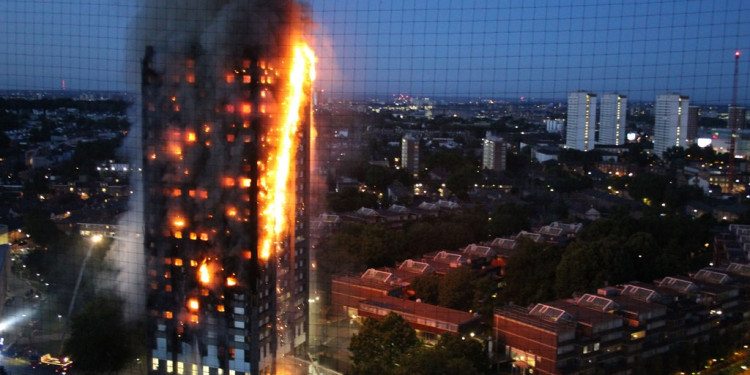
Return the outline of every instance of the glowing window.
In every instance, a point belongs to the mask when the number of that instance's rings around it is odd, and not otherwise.
[[[152,358],[152,370],[154,371],[158,370],[159,366],[159,360],[156,358]]]
[[[203,241],[208,241],[208,234],[204,232],[200,234],[200,240]]]
[[[166,319],[172,319],[173,317],[173,313],[170,311],[165,311],[164,315]]]
[[[192,311],[197,311],[199,308],[199,302],[197,298],[190,298],[188,301],[188,308]]]
[[[174,237],[177,239],[181,239],[182,237],[182,233],[181,231],[178,231],[174,232]]]
[[[174,372],[173,361],[171,360],[167,360],[167,373],[172,373]]]

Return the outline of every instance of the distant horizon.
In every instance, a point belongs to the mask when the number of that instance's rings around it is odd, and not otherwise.
[[[14,99],[15,97],[6,95],[11,94],[25,93],[29,95],[43,93],[49,95],[53,95],[52,98],[56,98],[69,97],[74,95],[89,94],[100,94],[123,95],[135,97],[140,94],[136,92],[125,90],[68,89],[64,90],[46,89],[4,89],[0,88],[0,99]],[[561,98],[507,98],[492,96],[468,97],[438,97],[427,95],[416,95],[408,94],[414,98],[453,102],[455,104],[466,104],[477,101],[489,100],[516,103],[559,104],[567,105],[567,97]],[[366,102],[376,100],[385,100],[393,98],[396,94],[373,94],[369,96],[364,96],[357,98],[345,98],[337,97],[332,99],[338,101],[345,101]],[[691,97],[691,101],[690,105],[709,107],[726,107],[731,106],[731,103],[719,103],[693,102]],[[629,104],[654,104],[656,100],[633,100],[628,98]],[[738,104],[739,107],[745,107],[741,104]],[[664,94],[672,92],[664,92]]]

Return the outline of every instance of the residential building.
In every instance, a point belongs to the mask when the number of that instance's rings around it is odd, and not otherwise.
[[[419,139],[409,133],[402,138],[401,147],[401,167],[412,173],[416,177],[419,173]]]
[[[507,149],[507,144],[502,138],[494,136],[489,132],[483,140],[482,168],[494,171],[503,171],[506,169]]]
[[[222,50],[234,57],[220,63],[213,54],[194,48],[169,48],[165,45],[148,46],[142,61],[142,108],[144,212],[144,243],[147,273],[147,363],[149,374],[256,375],[287,373],[281,366],[282,358],[305,354],[308,331],[308,205],[310,158],[310,82],[294,88],[299,94],[298,109],[276,94],[290,90],[289,73],[303,64],[309,70],[311,62],[281,58],[292,51],[276,50],[269,56],[269,46],[258,47],[254,41],[238,38],[221,45]],[[297,111],[300,119],[293,122],[276,120],[291,118],[290,111]]]
[[[700,117],[700,107],[696,106],[688,106],[687,137],[688,142],[693,143],[697,141],[698,135],[698,125]]]
[[[664,152],[671,147],[687,147],[687,133],[689,106],[689,97],[678,94],[663,94],[657,96],[655,112],[654,139],[654,152],[658,157],[662,157]]]
[[[727,124],[729,129],[746,129],[746,108],[733,106],[730,105],[728,109],[728,119]]]
[[[627,96],[618,94],[603,94],[601,100],[598,144],[613,145],[617,146],[625,144],[626,136],[626,126]]]
[[[568,99],[565,147],[582,151],[588,151],[593,149],[595,144],[597,99],[596,94],[582,91],[568,93]]]

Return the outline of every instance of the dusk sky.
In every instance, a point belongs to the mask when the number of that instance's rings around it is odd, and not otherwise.
[[[653,100],[657,93],[680,92],[702,103],[727,103],[731,102],[735,49],[743,51],[740,62],[739,103],[747,105],[750,82],[750,1],[735,0],[649,1],[643,0],[575,1],[515,1],[383,0],[379,1],[315,0],[310,4],[317,26],[313,32],[319,60],[319,87],[341,98],[404,93],[416,96],[486,98],[530,98],[563,99],[568,91],[584,89],[596,92],[621,92],[636,100]],[[137,10],[130,0],[3,0],[0,5],[0,89],[59,89],[65,79],[67,89],[125,90],[125,69],[139,69],[125,62],[126,31]]]

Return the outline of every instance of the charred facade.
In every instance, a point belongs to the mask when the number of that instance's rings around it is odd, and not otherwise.
[[[278,359],[282,356],[306,353],[308,284],[308,222],[306,204],[309,194],[310,126],[309,82],[304,85],[301,105],[296,109],[299,119],[293,132],[290,163],[276,165],[283,150],[279,126],[289,110],[293,39],[289,26],[280,27],[273,43],[251,42],[230,34],[220,47],[224,51],[219,55],[198,41],[181,48],[146,46],[141,65],[145,243],[147,278],[147,332],[148,368],[150,374],[273,374],[281,371]],[[280,173],[273,168],[287,168],[285,213],[273,218],[264,210],[270,195],[275,193],[270,181]],[[287,225],[273,237],[272,250],[264,254],[260,244],[268,226],[284,220],[286,216]]]

